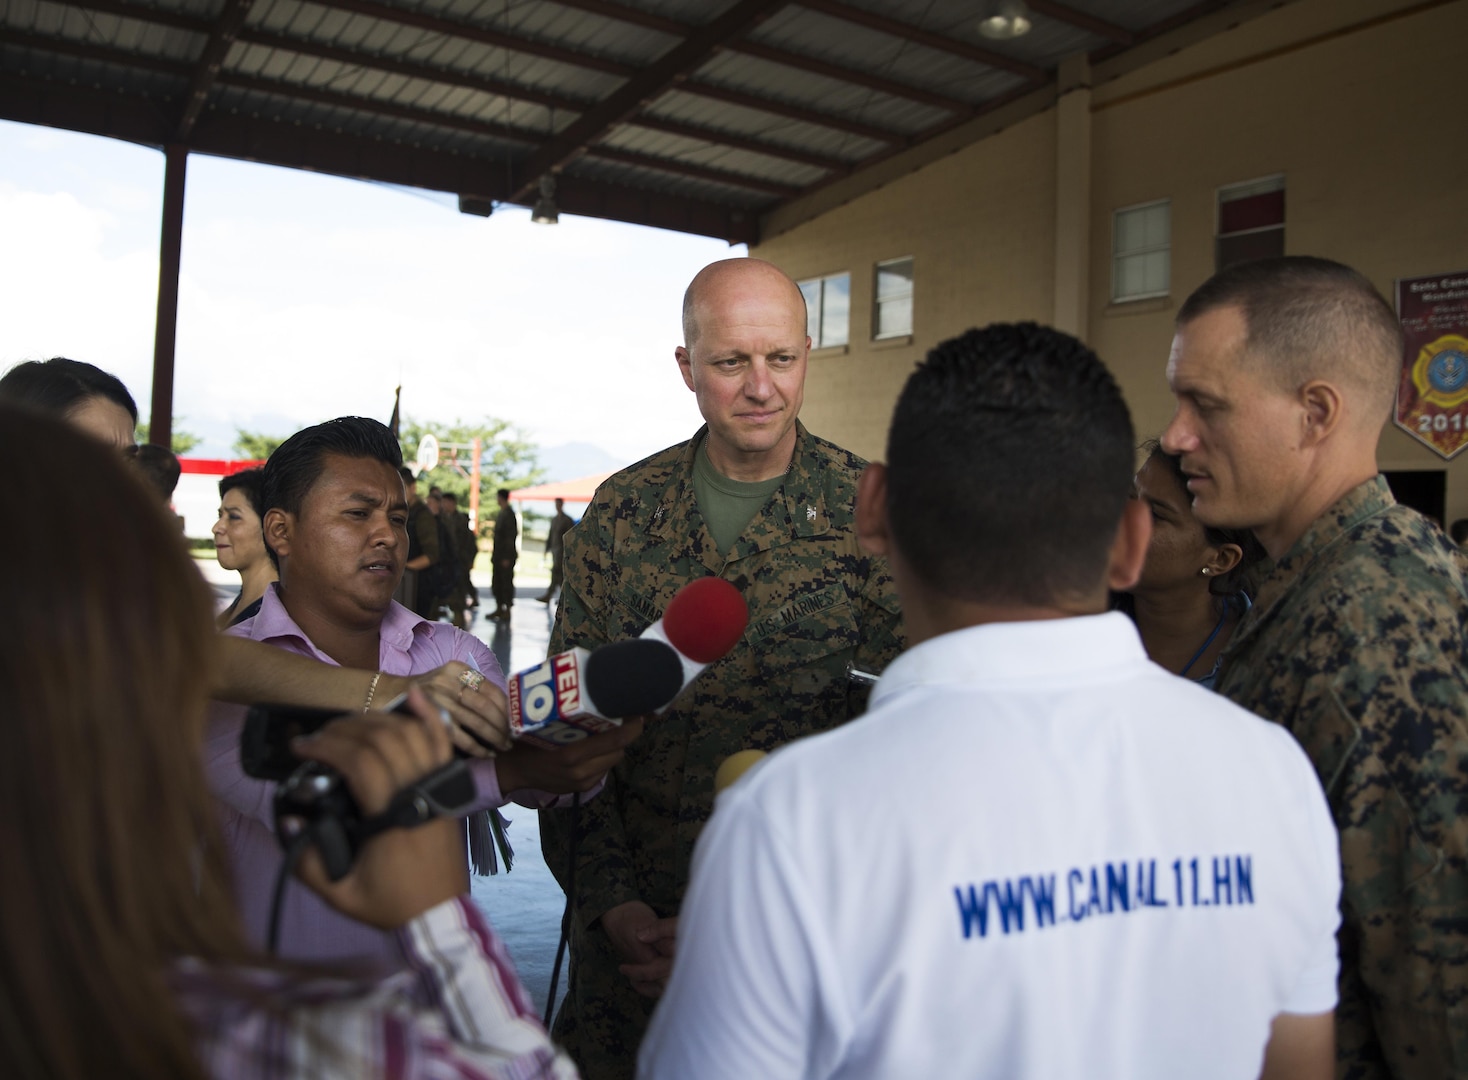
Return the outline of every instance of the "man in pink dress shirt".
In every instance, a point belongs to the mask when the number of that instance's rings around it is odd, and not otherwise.
[[[557,804],[559,793],[594,791],[641,725],[632,723],[566,750],[542,751],[510,743],[504,705],[504,677],[493,654],[481,641],[447,624],[427,621],[391,600],[407,560],[407,502],[400,474],[401,450],[388,428],[376,421],[348,416],[303,430],[281,445],[264,467],[264,540],[281,578],[264,596],[259,614],[228,631],[330,664],[400,675],[428,675],[452,663],[483,673],[483,683],[464,685],[460,695],[484,695],[475,712],[455,710],[454,743],[470,754],[477,795],[471,813],[512,801],[535,807]],[[237,705],[214,705],[204,754],[211,785],[221,805],[225,836],[233,855],[237,897],[247,932],[255,944],[265,945],[274,884],[281,865],[281,852],[273,832],[273,784],[243,775],[238,744],[246,710]],[[397,938],[335,912],[308,890],[288,887],[282,909],[278,953],[285,958],[325,962],[364,962],[376,975],[400,970],[406,962]]]

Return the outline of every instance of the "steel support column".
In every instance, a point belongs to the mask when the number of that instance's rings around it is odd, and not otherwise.
[[[148,442],[167,448],[171,446],[172,414],[179,283],[186,172],[188,146],[173,142],[164,148],[166,161],[160,251],[159,279],[152,389]]]

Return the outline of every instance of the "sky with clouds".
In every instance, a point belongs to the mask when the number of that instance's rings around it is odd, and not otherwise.
[[[566,215],[556,227],[532,225],[527,210],[507,207],[486,219],[459,214],[451,197],[196,155],[188,160],[174,411],[184,428],[205,438],[196,455],[228,457],[236,426],[280,435],[332,416],[356,413],[387,419],[400,381],[406,415],[445,422],[493,415],[520,425],[540,446],[590,442],[629,462],[690,435],[701,419],[675,368],[682,290],[700,266],[745,251],[715,240]],[[0,371],[22,360],[64,355],[93,363],[122,377],[146,413],[150,392],[163,174],[162,152],[116,141],[0,121]]]

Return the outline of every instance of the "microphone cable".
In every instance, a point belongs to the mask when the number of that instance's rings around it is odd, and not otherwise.
[[[581,803],[581,792],[576,792],[570,810],[568,845],[568,864],[566,890],[566,901],[561,926],[561,933],[553,965],[544,1019],[544,1026],[547,1033],[551,1031],[551,1022],[555,1007],[561,966],[568,944],[573,913],[576,884],[577,849],[579,807]]]
[[[301,858],[310,842],[309,834],[304,830],[286,847],[274,887],[268,928],[267,948],[270,955],[277,956],[280,923],[283,907],[283,900],[287,884],[294,875]]]

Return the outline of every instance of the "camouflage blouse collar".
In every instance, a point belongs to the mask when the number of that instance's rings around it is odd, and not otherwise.
[[[825,533],[831,526],[827,511],[824,470],[825,460],[807,429],[796,420],[796,443],[783,487],[772,497],[777,505],[784,504],[784,513],[766,513],[756,517],[729,553],[729,559],[750,555],[796,538]],[[706,424],[686,445],[666,490],[663,505],[681,507],[684,514],[659,514],[649,531],[660,536],[687,532],[688,522],[674,519],[685,515],[694,506],[693,475],[696,450],[701,440],[707,437]]]
[[[1255,601],[1257,610],[1264,611],[1287,592],[1291,584],[1306,567],[1360,524],[1395,505],[1395,500],[1384,477],[1378,475],[1354,488],[1339,500],[1315,521],[1285,555],[1273,563],[1262,583]]]

